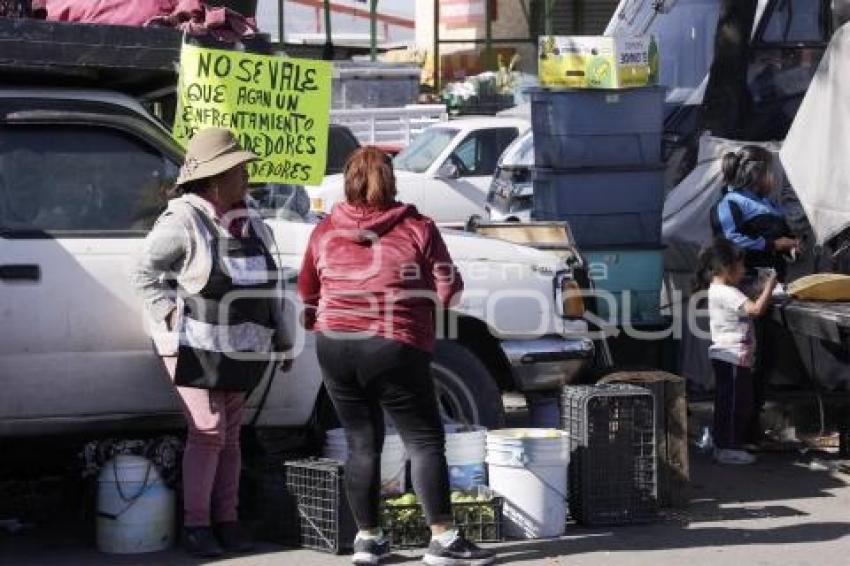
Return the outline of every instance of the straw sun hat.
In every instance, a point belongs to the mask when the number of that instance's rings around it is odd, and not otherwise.
[[[207,128],[197,132],[193,138],[189,141],[183,166],[181,168],[176,184],[181,185],[189,182],[214,176],[224,172],[240,164],[260,159],[257,155],[252,152],[243,150],[231,131],[221,128]]]

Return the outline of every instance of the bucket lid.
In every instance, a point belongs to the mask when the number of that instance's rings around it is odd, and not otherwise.
[[[568,434],[564,431],[556,429],[530,428],[516,428],[512,429],[501,429],[487,432],[487,439],[488,443],[495,442],[537,440],[556,440],[569,438]]]
[[[487,432],[487,428],[479,425],[469,425],[453,423],[444,426],[445,434],[479,434]]]

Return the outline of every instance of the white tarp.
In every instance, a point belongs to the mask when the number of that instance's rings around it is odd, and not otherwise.
[[[850,226],[850,24],[846,24],[834,35],[823,58],[789,132],[780,155],[787,174],[803,206],[819,243],[823,243]]]

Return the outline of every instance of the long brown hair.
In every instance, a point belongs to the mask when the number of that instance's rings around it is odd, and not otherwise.
[[[396,183],[392,163],[388,155],[374,147],[363,147],[356,150],[349,158],[344,169],[344,189],[347,202],[352,205],[373,207],[382,209],[387,208],[395,201],[396,193]]]

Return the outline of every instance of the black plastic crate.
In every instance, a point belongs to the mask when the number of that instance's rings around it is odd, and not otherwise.
[[[658,486],[658,502],[660,507],[682,506],[687,503],[686,489],[689,479],[688,439],[687,426],[687,400],[685,378],[662,371],[618,371],[601,378],[600,383],[628,384],[645,388],[653,395],[656,430],[656,439]]]
[[[463,531],[468,540],[478,543],[492,543],[504,541],[502,526],[503,520],[503,499],[487,488],[479,488],[478,492],[472,495],[485,495],[487,501],[461,502],[452,502],[452,512],[456,526]],[[431,538],[431,533],[425,519],[424,513],[419,503],[399,505],[393,505],[385,501],[381,508],[381,528],[390,540],[392,548],[413,548],[426,546]]]
[[[357,530],[344,488],[344,467],[340,461],[324,459],[311,459],[285,462],[287,490],[295,501],[300,546],[330,553],[344,553],[351,550]]]
[[[31,15],[31,0],[0,0],[0,17],[15,18],[27,17]]]
[[[569,492],[569,509],[572,518],[585,525],[602,526],[650,522],[657,518],[657,465],[653,397],[647,389],[628,385],[597,385],[593,386],[569,386],[564,388],[562,396],[563,427],[570,437]]]

